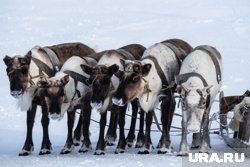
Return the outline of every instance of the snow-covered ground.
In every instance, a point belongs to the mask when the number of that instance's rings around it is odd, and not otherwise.
[[[209,0],[205,1],[195,0],[128,0],[124,1],[112,0],[37,0],[1,0],[0,5],[0,54],[2,58],[7,54],[11,56],[18,54],[23,55],[35,45],[43,46],[67,42],[80,41],[99,50],[117,48],[130,43],[140,43],[147,47],[155,43],[171,38],[178,38],[186,40],[193,46],[208,44],[216,47],[222,53],[224,66],[224,77],[222,90],[228,95],[239,95],[249,88],[250,72],[250,59],[249,55],[250,43],[250,0]],[[17,157],[25,141],[26,129],[26,113],[18,110],[15,100],[9,94],[9,83],[6,75],[4,62],[0,60],[0,73],[1,79],[0,96],[0,167],[27,166],[27,167],[60,166],[137,166],[185,166],[182,162],[182,158],[171,155],[158,155],[156,149],[149,155],[136,155],[137,149],[133,148],[129,149],[123,154],[118,155],[114,154],[115,146],[107,148],[106,156],[94,156],[93,151],[85,154],[78,154],[78,147],[70,155],[60,155],[59,153],[66,139],[66,118],[59,122],[51,121],[50,126],[50,135],[53,146],[53,154],[44,156],[38,156],[41,144],[42,129],[40,123],[41,115],[38,111],[33,134],[34,138],[35,152],[29,157]],[[211,134],[212,147],[214,152],[234,152],[225,145],[220,136]],[[92,144],[95,149],[98,133],[98,124],[91,122]],[[172,136],[172,143],[175,153],[179,148],[180,136]],[[152,132],[153,145],[156,146],[161,135],[157,132]],[[180,126],[180,120],[174,118],[174,125]],[[218,111],[218,106],[216,102],[212,111]],[[92,114],[95,119],[99,118],[97,114]],[[127,118],[127,125],[131,119]],[[218,128],[218,124],[212,125]]]

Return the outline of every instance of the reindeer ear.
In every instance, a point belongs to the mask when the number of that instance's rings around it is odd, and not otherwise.
[[[146,64],[142,66],[142,75],[145,76],[149,74],[147,73],[149,73],[151,68],[151,64]]]
[[[85,73],[89,75],[92,75],[93,73],[93,68],[90,66],[86,64],[81,64],[80,66]]]
[[[61,81],[60,79],[62,85],[65,86],[69,81],[69,75],[65,75],[62,79],[61,77]]]
[[[125,66],[125,60],[124,59],[120,59],[120,63],[121,63],[124,68]]]
[[[10,56],[6,55],[3,60],[6,65],[7,66],[8,66],[12,58]]]
[[[115,64],[111,65],[113,66],[108,67],[108,72],[111,76],[112,75],[118,71],[119,70],[119,66]]]
[[[182,90],[182,89],[181,85],[177,85],[176,90],[177,93],[180,94]]]
[[[185,93],[189,93],[191,90],[187,88],[183,85],[181,84],[182,85],[178,85],[176,89],[177,93],[180,93],[178,94],[182,93],[183,90]]]
[[[204,88],[207,93],[209,94],[210,92],[211,87],[213,87],[213,85],[208,85],[210,86],[207,86]]]
[[[29,51],[25,56],[24,58],[28,65],[30,64],[32,57],[31,55],[31,51]]]

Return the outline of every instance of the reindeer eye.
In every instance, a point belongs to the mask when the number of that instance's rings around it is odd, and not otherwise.
[[[133,79],[134,82],[138,82],[140,78],[138,77],[140,76],[134,76]]]
[[[140,71],[140,67],[137,65],[136,64],[133,68],[134,72],[139,73]]]

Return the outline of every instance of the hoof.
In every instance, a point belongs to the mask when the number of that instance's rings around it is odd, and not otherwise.
[[[51,154],[51,151],[50,150],[44,151],[41,150],[39,153],[39,155],[42,155]]]
[[[61,151],[60,154],[65,155],[63,154],[68,154],[72,152],[74,148],[74,145],[73,145],[69,148],[65,146]]]
[[[116,137],[106,136],[105,138],[105,142],[107,146],[114,146],[115,145]]]
[[[157,153],[160,154],[162,154],[171,153],[171,152],[173,148],[170,146],[168,147],[170,148],[163,147],[165,148],[160,148]]]
[[[115,144],[115,142],[112,142],[106,141],[106,146],[114,146]]]
[[[119,149],[119,148],[115,150],[115,154],[118,154],[126,152],[125,151],[125,149]]]
[[[199,145],[197,146],[191,146],[191,150],[199,149],[200,146]]]
[[[134,143],[134,141],[130,142],[132,141],[127,141],[127,145],[129,148],[133,147]]]
[[[147,154],[151,153],[147,150],[141,150],[143,151],[138,151],[138,154]]]
[[[96,150],[94,154],[95,155],[105,155],[105,152],[102,150]]]
[[[203,146],[202,148],[202,145],[199,151],[199,153],[205,153],[210,154],[211,147],[207,145]]]
[[[137,142],[135,146],[135,148],[142,148],[143,144],[142,140],[141,142]]]
[[[31,154],[30,152],[22,152],[17,155],[21,156],[27,156]]]
[[[73,144],[74,142],[74,146],[80,146],[81,142],[82,141],[74,139]]]
[[[84,144],[84,146],[82,146],[78,152],[81,153],[85,153],[92,150],[92,146],[91,145],[88,147],[87,148]]]
[[[186,151],[181,151],[176,155],[179,156],[188,156],[188,153],[190,152]]]
[[[31,154],[32,154],[33,150],[34,152],[34,147],[31,147],[30,150],[27,150],[23,149],[21,153],[17,154],[20,156],[27,156]]]

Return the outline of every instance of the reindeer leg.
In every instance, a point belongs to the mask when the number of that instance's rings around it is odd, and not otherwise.
[[[105,137],[105,141],[108,146],[112,146],[115,145],[115,141],[117,137],[116,133],[117,125],[118,115],[117,111],[113,110],[115,111],[111,111],[110,118],[109,126],[108,129],[107,133]]]
[[[82,118],[83,120],[81,113],[79,116],[79,119],[76,127],[74,131],[74,139],[73,140],[74,146],[79,146],[81,141],[82,133],[82,125],[83,127],[82,122]]]
[[[106,115],[107,117],[107,111],[106,111],[102,113],[101,112],[100,128],[99,137],[95,153],[93,154],[98,155],[104,155],[105,153],[104,154],[105,146],[104,133],[107,120]]]
[[[90,97],[87,93],[85,100],[84,101],[84,105],[81,110],[82,120],[83,127],[82,130],[83,135],[84,139],[82,143],[82,145],[79,151],[80,152],[86,152],[92,150],[92,145],[91,145],[89,129],[91,117],[91,110],[90,101]]]
[[[161,154],[166,153],[170,153],[171,151],[170,130],[171,126],[174,112],[175,110],[175,103],[174,94],[170,91],[168,91],[166,95],[168,95],[162,99],[161,108],[161,114],[162,112],[161,120],[163,128],[162,135],[162,136],[159,142],[159,148],[158,153]]]
[[[42,117],[41,121],[43,129],[43,138],[42,143],[41,150],[39,154],[40,155],[50,154],[52,149],[52,147],[49,137],[49,120],[50,122],[48,115],[47,109],[46,108],[44,103],[42,106]]]
[[[149,154],[152,150],[152,146],[153,148],[152,144],[151,137],[150,131],[151,133],[151,128],[153,116],[153,112],[154,112],[152,109],[150,112],[149,110],[147,114],[146,115],[146,126],[145,141],[142,147],[138,153],[139,154]]]
[[[191,149],[198,149],[200,146],[201,137],[201,133],[194,133],[192,139],[192,144]]]
[[[33,152],[34,148],[33,140],[32,137],[32,133],[34,122],[35,117],[36,113],[37,106],[33,101],[32,104],[31,109],[27,111],[27,121],[26,119],[27,128],[26,139],[23,147],[21,153],[19,153],[19,156],[25,156],[29,155]]]
[[[135,148],[141,148],[143,145],[145,139],[144,132],[144,120],[145,122],[144,117],[145,113],[141,108],[140,113],[140,118],[139,131],[137,136],[137,140],[136,143]]]
[[[188,135],[187,126],[187,115],[186,111],[183,110],[182,115],[183,115],[182,120],[182,134],[180,146],[180,150],[179,151],[178,156],[188,156],[189,150],[187,140],[187,133]]]
[[[68,121],[67,119],[68,132],[67,139],[64,147],[61,151],[60,154],[67,154],[73,151],[74,147],[73,140],[73,133],[72,135],[74,123],[75,117],[75,109],[74,111],[68,112],[67,111],[67,115]]]
[[[201,140],[201,144],[199,152],[204,153],[210,153],[210,149],[211,147],[210,143],[209,128],[209,114],[204,114],[202,122],[202,131]],[[210,109],[206,111],[208,113],[207,111],[210,111]]]
[[[120,130],[119,139],[118,145],[116,149],[115,153],[124,153],[126,145],[125,133],[124,132],[125,121],[125,117],[127,106],[128,105],[124,105],[126,106],[120,107],[119,114],[119,126]]]
[[[139,101],[135,100],[131,102],[132,108],[132,115],[130,127],[128,135],[126,140],[127,142],[128,147],[132,147],[134,143],[135,139],[135,129],[137,117],[138,109],[138,102]]]

